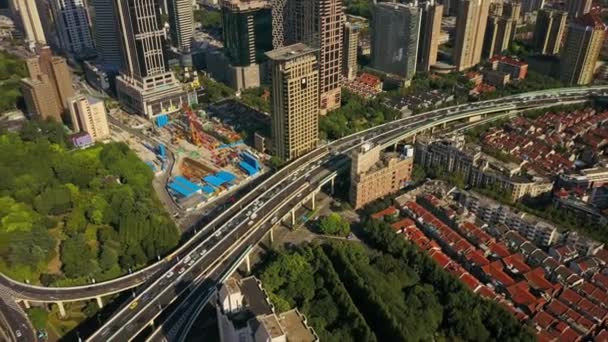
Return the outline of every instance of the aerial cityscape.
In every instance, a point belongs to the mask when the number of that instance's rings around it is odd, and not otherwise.
[[[459,341],[608,341],[608,0],[0,0],[0,341],[292,342]]]

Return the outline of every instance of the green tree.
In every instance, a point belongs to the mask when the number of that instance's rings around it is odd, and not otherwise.
[[[93,262],[94,255],[83,234],[77,234],[63,241],[61,251],[61,260],[63,264],[63,271],[68,278],[75,278],[83,276],[91,275],[96,273],[96,266]]]
[[[319,231],[323,234],[329,235],[333,235],[345,237],[350,234],[350,224],[343,217],[336,213],[332,213],[327,216],[322,218],[319,223]]]

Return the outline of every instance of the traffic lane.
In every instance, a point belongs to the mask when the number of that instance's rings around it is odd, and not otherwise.
[[[201,262],[190,268],[186,268],[184,275],[168,283],[169,279],[161,280],[155,284],[146,291],[146,296],[151,299],[160,300],[161,308],[163,304],[167,304],[178,292],[183,290],[185,286],[199,275],[202,270],[207,270],[213,265],[214,261],[220,259],[228,249],[246,233],[251,227],[242,219],[231,237],[228,237],[220,241],[216,239],[210,239],[207,243],[206,247],[210,248],[215,247],[202,257]],[[100,332],[96,337],[101,338],[107,336],[114,338],[124,333],[131,334],[137,331],[135,322],[148,323],[151,313],[158,314],[158,308],[153,310],[154,304],[146,307],[144,311],[132,311],[128,310],[122,311],[121,317],[115,319]],[[293,191],[287,193],[287,195],[277,196],[263,208],[267,210],[260,210],[260,217],[264,216],[269,212],[285,198],[295,190],[305,183],[305,180],[300,180],[288,188]],[[237,253],[248,247],[241,247],[235,250],[231,253]],[[183,266],[179,266],[174,268],[175,269]],[[169,301],[165,300],[169,297]]]
[[[31,325],[24,312],[17,310],[6,303],[5,300],[9,300],[11,299],[0,298],[0,313],[6,322],[10,330],[5,332],[10,336],[19,342],[33,342],[37,341],[35,333]]]

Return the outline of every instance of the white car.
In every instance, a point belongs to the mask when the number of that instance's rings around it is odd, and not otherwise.
[[[171,278],[174,274],[173,271],[169,271],[171,272],[167,273],[166,277],[167,279]]]
[[[17,330],[16,329],[15,334],[17,338],[21,338],[22,336],[22,334],[20,330]]]

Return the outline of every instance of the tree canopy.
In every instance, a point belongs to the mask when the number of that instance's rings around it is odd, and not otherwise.
[[[153,173],[125,144],[113,143],[95,146],[86,150],[71,151],[61,124],[46,122],[33,122],[27,124],[19,134],[8,133],[0,135],[0,269],[8,275],[36,282],[43,272],[52,272],[55,276],[41,277],[51,282],[66,280],[82,284],[92,278],[100,280],[114,277],[130,268],[140,267],[170,250],[178,243],[179,235],[175,226],[158,201],[151,187]],[[56,255],[60,264],[61,274],[47,266]]]
[[[350,223],[337,213],[331,213],[331,214],[322,218],[319,222],[319,231],[323,234],[340,236],[345,237],[349,235],[350,231]]]

